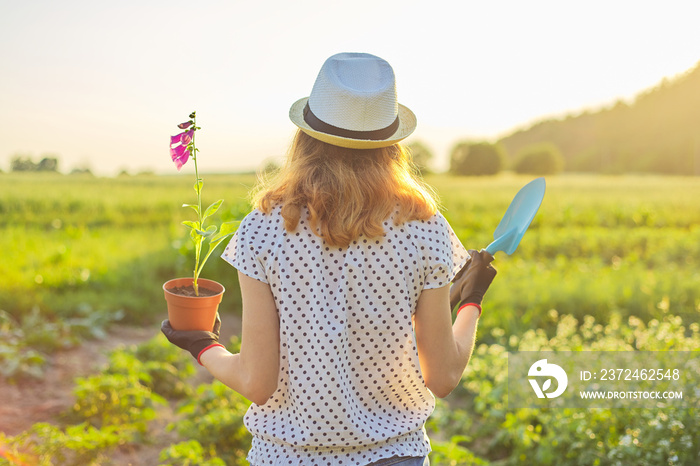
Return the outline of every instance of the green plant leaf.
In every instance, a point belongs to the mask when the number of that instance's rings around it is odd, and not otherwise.
[[[199,195],[203,186],[203,181],[204,180],[200,179],[195,182],[194,187],[195,192]]]
[[[187,204],[183,204],[182,207],[189,207],[193,209],[198,215],[199,213],[199,207],[196,205]]]
[[[205,211],[203,218],[205,219],[210,216],[214,214],[219,208],[222,204],[224,200],[222,199],[221,199],[211,204]]]
[[[208,259],[219,244],[229,237],[234,234],[237,228],[241,221],[232,221],[230,222],[226,222],[222,224],[219,233],[209,239],[208,251],[201,262],[199,266],[198,273],[201,271],[205,264]]]
[[[197,234],[198,234],[203,237],[207,237],[211,236],[215,234],[217,230],[217,226],[211,225],[204,231],[203,231],[199,229],[196,230]]]
[[[229,222],[225,222],[221,224],[218,234],[211,238],[212,243],[216,241],[217,243],[235,233],[241,221],[231,221]]]
[[[193,230],[198,230],[200,229],[200,225],[199,222],[189,221],[183,221],[182,224],[192,229]]]

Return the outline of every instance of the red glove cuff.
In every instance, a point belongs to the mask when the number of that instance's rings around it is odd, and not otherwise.
[[[206,347],[200,351],[197,357],[197,362],[201,365],[202,365],[201,361],[201,357],[203,353],[210,349],[214,347],[221,347],[225,348],[224,345],[223,345],[219,343],[214,343]]]
[[[462,305],[458,308],[457,315],[458,316],[460,311],[464,309],[465,307],[470,306],[474,306],[479,309],[478,310],[479,312],[478,317],[480,317],[482,312],[482,306],[476,303],[466,303]]]

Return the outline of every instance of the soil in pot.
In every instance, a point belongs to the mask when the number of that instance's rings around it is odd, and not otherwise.
[[[199,286],[199,295],[196,294],[193,285],[189,285],[187,286],[177,286],[166,289],[171,293],[189,297],[195,297],[199,296],[201,297],[214,296],[220,292],[215,291]]]

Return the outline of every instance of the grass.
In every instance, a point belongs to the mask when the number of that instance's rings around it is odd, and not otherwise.
[[[614,312],[639,316],[646,321],[662,317],[671,310],[688,322],[696,321],[700,310],[700,199],[700,182],[695,178],[640,176],[611,177],[567,175],[547,178],[547,190],[543,204],[518,249],[511,257],[498,252],[495,264],[499,274],[486,297],[482,328],[501,328],[512,334],[521,334],[531,328],[541,328],[551,333],[557,323],[547,316],[550,309],[580,318],[588,314],[605,324]],[[440,177],[431,180],[441,194],[446,216],[467,248],[480,249],[490,243],[492,233],[515,193],[529,178],[506,175],[480,179]]]
[[[694,178],[643,176],[608,177],[567,175],[547,178],[547,191],[541,208],[517,251],[511,257],[499,252],[495,263],[500,273],[487,296],[482,328],[498,327],[517,333],[534,327],[552,330],[554,323],[546,315],[550,309],[575,316],[592,315],[603,323],[612,311],[648,319],[660,317],[671,308],[686,319],[696,319],[700,306],[700,183]],[[192,247],[180,222],[192,213],[180,207],[194,198],[190,176],[97,178],[38,174],[0,174],[0,244],[4,256],[0,266],[0,308],[16,316],[37,306],[49,316],[67,316],[79,303],[109,310],[125,309],[127,320],[140,321],[160,315],[162,283],[170,277],[190,275]],[[439,175],[426,179],[439,193],[446,216],[467,248],[484,248],[513,196],[530,178],[506,174],[496,177],[464,178]],[[243,215],[249,208],[245,195],[255,182],[254,176],[206,175],[204,191],[205,201],[225,198],[221,216],[226,220]],[[228,290],[229,309],[237,304],[235,276],[224,262],[212,259],[203,273],[222,281]]]
[[[126,177],[110,179],[39,174],[8,174],[0,176],[0,246],[5,252],[0,267],[0,275],[6,278],[0,285],[0,308],[16,316],[38,306],[49,316],[67,316],[81,303],[108,310],[125,309],[127,321],[140,321],[157,316],[162,308],[162,283],[173,276],[189,276],[193,261],[185,229],[180,224],[192,211],[180,207],[195,198],[189,177]],[[253,177],[206,176],[204,192],[205,200],[222,197],[226,199],[220,215],[229,218],[239,216],[249,208],[245,199],[247,189],[255,182]],[[214,263],[204,274],[218,267]]]

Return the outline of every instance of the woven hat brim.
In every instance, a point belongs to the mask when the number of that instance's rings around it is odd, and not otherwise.
[[[386,139],[378,140],[356,139],[342,137],[322,132],[315,130],[308,125],[304,119],[303,112],[308,101],[308,97],[300,99],[291,106],[289,113],[290,120],[305,133],[314,138],[329,144],[347,148],[360,149],[369,149],[387,147],[397,143],[409,136],[415,130],[417,123],[415,115],[411,110],[398,103],[398,108],[399,126],[393,135]]]

